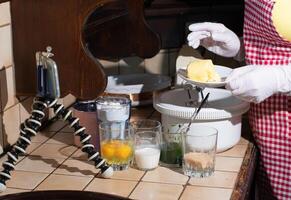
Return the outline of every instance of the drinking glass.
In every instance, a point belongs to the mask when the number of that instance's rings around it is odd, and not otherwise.
[[[215,128],[207,126],[192,126],[187,132],[187,128],[182,129],[182,140],[183,162],[183,170],[185,175],[193,177],[206,177],[211,175],[214,173],[215,163],[215,159],[217,143],[217,138],[218,132]]]
[[[102,122],[99,126],[99,131],[101,147],[101,154],[104,159],[106,159],[107,163],[111,165],[115,171],[124,170],[128,168],[132,162],[134,149],[133,130],[131,126],[127,123],[121,122]]]
[[[182,142],[180,129],[180,125],[178,123],[177,125],[173,125],[167,130],[164,129],[162,134],[161,141],[161,152],[160,163],[162,166],[169,167],[181,167],[182,163]]]
[[[97,99],[96,102],[97,116],[98,122],[105,122],[120,121],[124,122],[128,121],[128,120],[130,116],[130,108],[131,103],[129,99],[125,97],[113,96],[102,96]]]
[[[132,126],[135,132],[149,131],[159,133],[157,134],[161,134],[161,131],[162,127],[160,122],[155,120],[145,119],[141,120],[139,120],[131,122],[131,126]]]
[[[134,163],[137,168],[141,170],[152,170],[158,167],[160,156],[160,142],[161,126],[160,122],[153,120],[139,120],[141,121],[136,121],[132,123],[132,126],[134,130],[135,134],[135,144]]]

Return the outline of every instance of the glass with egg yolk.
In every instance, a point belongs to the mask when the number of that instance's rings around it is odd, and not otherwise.
[[[134,149],[133,130],[129,123],[120,122],[114,121],[116,122],[103,122],[99,124],[100,145],[101,153],[102,157],[112,166],[114,171],[119,171],[128,169],[131,164],[133,157]]]

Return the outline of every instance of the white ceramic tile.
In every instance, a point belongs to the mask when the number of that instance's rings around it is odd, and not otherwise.
[[[243,158],[245,155],[248,145],[240,145],[238,144],[236,145],[230,149],[229,150],[216,154],[219,156],[232,157],[236,157]]]
[[[68,159],[60,166],[54,172],[54,174],[60,174],[74,176],[95,177],[93,176],[96,176],[98,172],[99,173],[100,170],[95,168],[94,162],[90,162],[82,160],[76,160]]]
[[[231,172],[227,172],[215,171],[213,175],[208,177],[200,178],[196,178],[194,177],[189,180],[189,183],[190,185],[207,187],[222,188],[234,188],[238,173]]]
[[[2,115],[0,112],[0,150],[2,150],[1,153],[3,153],[3,147],[4,143],[2,142],[4,142],[2,130]]]
[[[216,156],[216,158],[215,169],[219,171],[240,172],[238,171],[240,170],[243,160],[243,158],[225,157],[220,156]]]
[[[149,170],[146,174],[142,179],[143,181],[150,182],[164,183],[177,184],[185,185],[187,182],[189,178],[183,174],[181,173],[168,168],[163,167],[159,167],[154,170],[150,171]]]
[[[18,189],[12,188],[7,188],[5,191],[0,193],[0,196],[8,195],[9,194],[13,194],[26,192],[30,192],[31,190]]]
[[[32,137],[31,143],[32,142],[33,143],[43,143],[50,139],[52,137],[57,133],[53,132],[45,131],[41,130],[43,131],[39,132],[38,133],[36,136]]]
[[[161,50],[158,54],[151,58],[147,59],[145,59],[145,69],[147,73],[158,74],[169,75],[169,55],[168,50]]]
[[[176,72],[176,62],[179,52],[179,50],[177,49],[170,49],[169,52],[169,74],[171,77],[175,76]]]
[[[48,158],[66,158],[73,154],[77,149],[77,148],[73,146],[69,146],[65,144],[51,144],[45,143],[47,144],[44,144],[31,153],[31,155],[38,156],[40,156]]]
[[[103,67],[106,74],[109,75],[115,75],[119,74],[119,72],[118,65],[119,67],[118,61],[115,61],[101,60],[102,59],[98,60]]]
[[[217,188],[199,187],[193,186],[187,186],[182,195],[180,199],[181,200],[223,200],[229,200],[231,196],[232,192],[232,190],[231,189]]]
[[[91,191],[96,192],[109,193],[109,194],[121,196],[126,197],[129,195],[136,185],[138,183],[135,181],[115,180],[111,179],[102,179],[96,178],[86,187],[85,191]]]
[[[16,170],[21,171],[37,172],[42,173],[50,173],[54,171],[57,167],[61,165],[65,158],[48,158],[40,156],[28,156],[25,158],[17,164],[16,169]]]
[[[20,118],[21,122],[23,122],[31,116],[31,111],[32,111],[31,107],[33,102],[33,97],[29,97],[31,98],[26,99],[19,104],[20,106]]]
[[[4,141],[2,128],[2,124],[3,120],[2,117],[2,113],[0,113],[0,146],[3,147],[3,141]]]
[[[12,175],[12,179],[7,182],[7,187],[12,187],[20,189],[33,189],[43,181],[48,175],[48,174],[43,173],[39,173],[20,171],[13,171],[11,175]]]
[[[119,61],[119,70],[120,74],[129,74],[144,73],[145,63],[143,59],[138,57],[126,57],[128,58],[124,58]]]
[[[0,69],[4,67],[11,66],[13,63],[12,52],[12,48],[11,31],[11,26],[9,25],[1,27],[0,28],[0,45]]]
[[[67,123],[62,120],[55,120],[57,121],[53,121],[50,125],[46,127],[44,131],[47,132],[57,132],[66,126],[67,126]]]
[[[47,141],[45,142],[48,144],[62,144],[73,145],[74,143],[74,136],[73,134],[68,132],[63,132],[61,131],[59,132]]]
[[[139,181],[141,179],[145,172],[134,168],[128,168],[130,169],[119,171],[115,171],[113,175],[112,179],[127,180],[134,181]]]
[[[2,95],[1,88],[1,68],[0,70],[0,113],[2,110],[2,100],[1,95],[2,97],[1,93]]]
[[[140,182],[136,188],[134,190],[130,196],[130,198],[134,199],[145,200],[177,200],[179,197],[183,189],[183,186],[181,185],[170,184],[152,183],[144,182]]]
[[[19,102],[18,101],[16,97],[15,82],[14,71],[13,67],[9,67],[4,70],[1,70],[0,73],[1,97],[2,111],[7,109]]]
[[[19,104],[16,105],[10,108],[3,113],[3,128],[4,142],[4,146],[6,146],[8,144],[14,144],[17,140],[19,136],[20,117],[19,114]]]
[[[9,24],[11,22],[10,9],[10,2],[6,2],[4,3],[0,3],[0,26],[2,26],[6,24]]]
[[[65,107],[69,107],[70,106],[76,101],[76,97],[71,94],[67,95],[67,96],[63,98],[63,103]]]
[[[35,189],[38,190],[81,190],[90,182],[92,178],[86,177],[72,176],[60,175],[56,174],[52,174]]]

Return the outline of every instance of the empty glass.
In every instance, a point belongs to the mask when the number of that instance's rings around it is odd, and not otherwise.
[[[161,134],[161,128],[162,130],[161,123],[159,121],[147,119],[143,119],[145,120],[139,120],[131,122],[131,126],[132,126],[135,132],[149,131],[154,132]]]
[[[205,126],[194,126],[192,125],[189,131],[186,133],[187,128],[182,129],[182,139],[183,161],[183,170],[185,175],[193,177],[206,177],[211,175],[214,173],[215,163],[215,158],[217,142],[217,136],[218,132],[216,128]]]
[[[111,165],[115,171],[127,169],[130,165],[132,161],[133,157],[134,147],[133,134],[133,130],[128,123],[120,122],[103,122],[99,124],[99,129],[101,148],[101,154],[104,159],[106,159],[107,163]]]

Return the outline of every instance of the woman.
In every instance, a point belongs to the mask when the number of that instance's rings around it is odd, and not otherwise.
[[[245,59],[247,66],[235,69],[231,75],[227,78],[227,88],[236,96],[247,101],[252,102],[249,117],[252,131],[260,152],[260,160],[257,179],[260,199],[264,200],[273,199],[291,199],[291,95],[291,74],[291,0],[245,0],[244,34],[244,38]],[[221,24],[207,23],[192,24],[189,28],[191,32],[188,36],[189,45],[196,49],[200,45],[217,54],[228,57],[233,57],[238,54],[240,47],[240,43],[238,37],[231,31]]]

